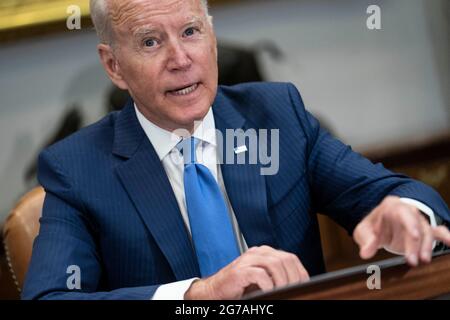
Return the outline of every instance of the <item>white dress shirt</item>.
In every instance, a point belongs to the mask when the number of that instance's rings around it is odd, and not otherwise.
[[[190,234],[191,232],[188,214],[186,206],[183,177],[184,169],[184,164],[182,155],[176,147],[182,138],[172,133],[157,126],[144,117],[135,105],[136,114],[139,121],[160,159],[167,175],[180,209],[181,215]],[[197,162],[206,166],[210,171],[218,184],[226,203],[238,245],[241,253],[245,252],[248,248],[239,227],[228,197],[225,188],[220,167],[217,160],[217,149],[215,125],[212,109],[211,107],[209,111],[201,123],[194,131],[193,136],[197,138],[201,141],[201,146],[197,147],[196,152],[196,158]],[[193,281],[198,278],[192,279],[161,285],[154,294],[152,300],[181,300]]]
[[[139,122],[153,146],[161,161],[167,175],[177,201],[183,219],[187,229],[191,232],[185,199],[183,175],[184,171],[184,164],[182,155],[176,147],[182,138],[166,130],[159,127],[148,120],[138,109],[135,104],[136,114]],[[218,156],[217,151],[215,124],[212,108],[211,107],[208,113],[200,124],[194,131],[193,136],[201,140],[201,147],[197,147],[196,154],[197,162],[206,166],[211,172],[218,184],[226,203],[238,245],[241,253],[245,252],[248,248],[244,238],[240,230],[232,207],[226,192],[222,176],[220,165],[217,160]],[[162,285],[158,288],[152,298],[154,300],[182,300],[185,293],[196,278],[180,281]],[[401,198],[401,200],[415,206],[430,218],[430,222],[432,226],[436,226],[436,220],[433,211],[424,204],[413,199],[405,198]]]

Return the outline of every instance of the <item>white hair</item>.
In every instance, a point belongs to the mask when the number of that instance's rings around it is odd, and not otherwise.
[[[98,36],[101,42],[105,44],[111,44],[113,39],[111,23],[109,16],[108,0],[90,0],[90,10],[91,18]],[[209,15],[208,4],[208,0],[201,0],[201,3],[209,22],[212,23],[212,19]]]

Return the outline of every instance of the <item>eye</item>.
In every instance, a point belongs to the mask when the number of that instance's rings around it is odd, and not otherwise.
[[[154,39],[148,39],[144,41],[144,45],[147,47],[153,47],[157,45],[157,41]]]
[[[186,29],[184,33],[185,36],[189,37],[194,35],[197,30],[197,29],[193,27],[190,27]]]

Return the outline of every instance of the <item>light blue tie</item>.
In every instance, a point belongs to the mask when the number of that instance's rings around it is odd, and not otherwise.
[[[210,276],[234,260],[240,254],[226,205],[224,199],[217,183],[213,176],[207,167],[196,162],[195,150],[200,141],[198,139],[191,137],[180,142],[177,146],[184,158],[184,183],[185,195],[191,230],[194,245],[199,264],[202,277]]]

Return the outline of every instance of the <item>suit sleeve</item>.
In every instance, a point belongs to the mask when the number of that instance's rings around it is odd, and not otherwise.
[[[147,286],[115,289],[111,291],[105,290],[101,259],[95,237],[95,223],[90,221],[83,208],[82,202],[76,198],[75,187],[50,151],[44,151],[39,157],[39,181],[46,191],[46,195],[40,226],[39,236],[34,240],[32,255],[22,294],[22,299],[72,299],[76,300],[87,299],[130,299],[134,300],[145,299],[151,299],[158,286]],[[73,286],[75,279],[70,277],[79,275],[79,285]],[[78,275],[72,272],[74,265],[79,271]]]
[[[293,85],[289,85],[290,97],[302,129],[308,141],[308,152],[307,169],[309,182],[316,211],[328,215],[345,228],[351,234],[358,223],[388,195],[392,195],[417,200],[427,205],[438,215],[446,221],[450,221],[450,214],[447,205],[435,190],[421,182],[412,179],[406,176],[389,171],[381,163],[375,164],[354,151],[351,147],[334,138],[331,134],[321,127],[317,119],[305,110],[300,94]]]

